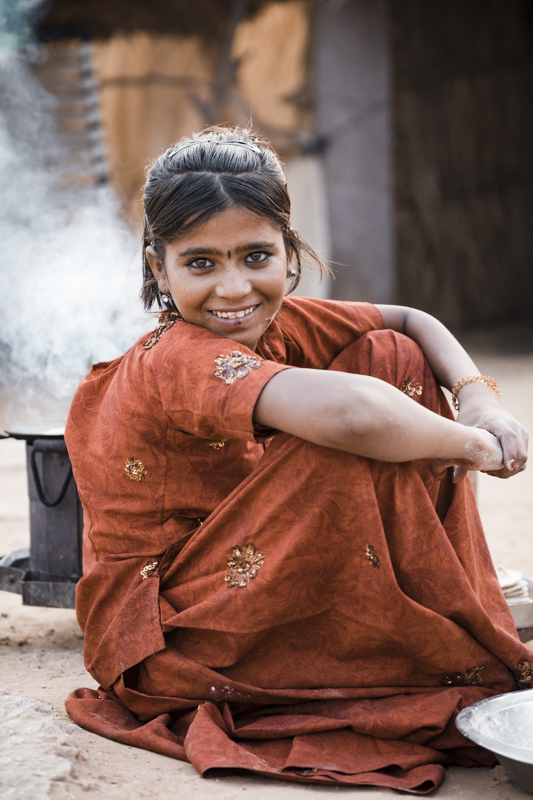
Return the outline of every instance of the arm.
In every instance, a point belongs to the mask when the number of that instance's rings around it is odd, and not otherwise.
[[[291,369],[277,374],[263,388],[255,407],[254,422],[259,425],[278,429],[319,445],[389,462],[402,462],[420,458],[439,459],[450,459],[468,469],[501,469],[501,450],[496,439],[485,431],[457,424],[434,413],[415,403],[393,386],[373,377],[309,369]],[[433,473],[440,478],[445,467],[441,466]]]
[[[464,377],[481,374],[473,361],[452,334],[440,322],[430,315],[418,310],[399,306],[377,305],[384,319],[384,327],[403,333],[417,342],[423,351],[438,382],[451,391],[456,382]],[[499,441],[503,452],[504,468],[497,471],[488,470],[489,474],[507,478],[525,469],[527,457],[528,434],[524,427],[507,412],[494,392],[481,382],[474,382],[463,387],[458,394],[460,408],[458,420],[461,424],[489,430]],[[466,473],[459,471],[462,478]]]

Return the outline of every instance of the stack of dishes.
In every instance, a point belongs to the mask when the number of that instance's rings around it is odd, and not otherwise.
[[[533,639],[533,600],[530,595],[530,589],[533,585],[531,578],[525,578],[519,571],[502,567],[496,567],[497,576],[505,598],[508,604],[521,640],[525,642]]]
[[[529,586],[528,582],[519,571],[498,566],[496,569],[497,576],[505,598],[509,606],[519,605],[525,603],[529,604],[533,602],[529,594]]]

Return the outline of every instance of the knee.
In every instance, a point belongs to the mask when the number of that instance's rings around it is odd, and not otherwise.
[[[358,374],[365,374],[378,378],[398,387],[408,378],[421,382],[424,380],[427,365],[422,351],[417,343],[405,335],[389,329],[368,332],[360,337],[341,352],[330,365],[330,369]]]

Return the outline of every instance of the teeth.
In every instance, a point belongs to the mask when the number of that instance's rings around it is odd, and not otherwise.
[[[256,306],[252,306],[247,309],[234,312],[226,312],[212,311],[217,316],[226,319],[241,318],[248,315],[252,313]]]

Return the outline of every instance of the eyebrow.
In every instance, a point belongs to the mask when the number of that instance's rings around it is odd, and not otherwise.
[[[179,253],[179,257],[207,255],[212,255],[223,256],[224,254],[221,250],[214,248],[191,247]],[[264,242],[253,242],[241,245],[235,248],[235,253],[239,254],[246,251],[260,250],[261,249],[267,248],[271,249],[275,247],[275,243],[263,241]]]

